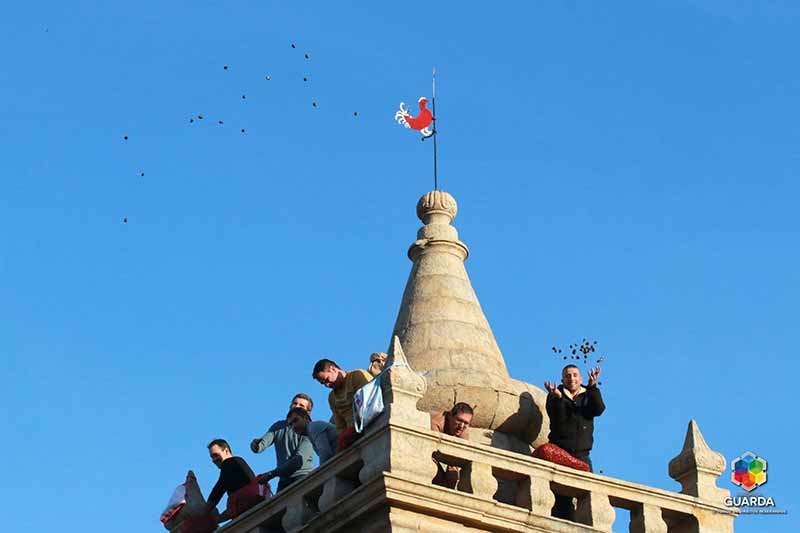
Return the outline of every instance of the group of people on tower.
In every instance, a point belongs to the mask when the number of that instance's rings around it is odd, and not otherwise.
[[[332,415],[330,422],[312,420],[313,399],[305,393],[298,393],[292,398],[286,417],[273,423],[264,434],[250,441],[250,450],[257,455],[270,447],[275,447],[276,468],[257,476],[242,457],[234,456],[230,444],[223,439],[214,439],[207,445],[211,460],[221,471],[207,501],[207,515],[214,517],[216,523],[232,518],[263,499],[264,489],[272,478],[277,478],[277,492],[309,475],[314,468],[314,454],[318,455],[320,466],[353,443],[361,435],[354,430],[353,399],[356,391],[380,374],[386,362],[387,354],[378,352],[371,355],[369,368],[346,371],[331,359],[320,359],[313,367],[312,378],[330,390],[328,401]],[[590,370],[588,383],[584,386],[580,369],[573,364],[563,367],[561,385],[545,381],[547,392],[546,408],[550,421],[549,442],[587,465],[586,470],[591,470],[590,452],[593,444],[593,419],[603,413],[605,407],[598,385],[599,367]],[[430,413],[430,429],[458,438],[467,439],[474,414],[473,407],[460,401],[446,412]],[[434,457],[437,471],[432,483],[449,488],[457,488],[461,474],[459,466],[446,464]],[[573,498],[557,496],[552,514],[558,518],[574,519]],[[225,512],[218,514],[215,507],[227,492],[228,504]]]

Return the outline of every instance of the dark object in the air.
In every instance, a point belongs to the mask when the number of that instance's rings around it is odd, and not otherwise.
[[[357,117],[358,116],[358,112],[356,112],[358,111],[354,112],[354,116]]]
[[[146,174],[143,172],[141,172],[140,175],[142,177]]]
[[[241,129],[241,133],[245,134],[244,133],[246,132],[245,128],[243,128]]]
[[[198,115],[197,118],[201,120],[204,118],[203,115]]]
[[[306,76],[304,76],[303,79],[304,82],[307,82],[308,81],[308,77]]]
[[[221,120],[218,120],[218,124],[222,125],[223,124],[225,123]]]
[[[229,69],[228,65],[226,65],[222,68],[225,70],[228,70]]]
[[[128,136],[126,135],[122,138],[127,141],[128,140]]]
[[[297,47],[296,46],[293,42],[291,45],[291,49],[292,47],[293,49]]]
[[[308,53],[304,54],[305,59],[309,59],[310,57]]]
[[[242,100],[246,99],[246,95],[243,94],[241,98],[242,98]]]
[[[312,102],[312,107],[316,107],[315,108],[317,107],[317,102],[315,101]]]
[[[271,80],[271,76],[270,75],[266,75],[265,78],[267,81]]]
[[[124,217],[123,219],[123,223],[126,223],[126,225],[128,221],[127,217]]]
[[[189,121],[190,123],[194,123],[194,118],[190,118]]]

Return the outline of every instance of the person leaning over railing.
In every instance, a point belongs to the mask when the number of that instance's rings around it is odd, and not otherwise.
[[[459,438],[468,439],[468,432],[474,415],[473,408],[466,403],[460,402],[455,404],[451,410],[441,413],[430,413],[431,425],[432,430]],[[437,468],[437,473],[431,483],[449,488],[455,488],[458,483],[460,475],[460,467],[452,465],[446,465],[436,458],[434,458]]]
[[[276,491],[280,491],[293,482],[306,477],[313,469],[313,450],[310,442],[302,436],[294,432],[284,418],[272,424],[263,436],[252,440],[250,447],[254,453],[260,453],[274,444],[276,456],[276,468],[261,477],[265,482],[274,477],[280,477]],[[299,393],[294,396],[289,409],[298,408],[304,409],[309,413],[313,408],[313,401],[307,394]]]
[[[309,413],[301,408],[292,408],[287,415],[287,422],[297,434],[305,436],[310,440],[314,450],[319,458],[320,465],[324,464],[335,454],[337,449],[338,433],[335,426],[327,422],[321,421],[312,421]]]
[[[231,512],[232,499],[237,492],[244,488],[254,480],[255,476],[252,470],[244,459],[233,455],[229,444],[223,439],[217,438],[207,445],[212,462],[220,469],[220,475],[209,496],[206,506],[206,514],[213,516],[215,509],[223,494],[228,494],[228,509],[219,515],[216,521],[221,522],[233,518],[235,513]]]
[[[355,431],[352,405],[355,392],[374,377],[366,370],[360,369],[345,371],[334,361],[327,359],[321,359],[314,366],[312,372],[312,378],[331,390],[329,397],[329,405],[333,416],[332,421],[339,433],[337,451],[343,450],[355,441],[360,435]]]

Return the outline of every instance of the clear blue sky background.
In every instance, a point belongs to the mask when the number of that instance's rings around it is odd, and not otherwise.
[[[313,361],[327,355],[349,367],[364,366],[371,351],[386,349],[410,265],[405,253],[419,225],[413,211],[419,195],[432,188],[431,147],[392,121],[397,104],[430,94],[430,67],[437,66],[441,185],[460,201],[456,225],[472,253],[466,265],[513,376],[537,384],[557,377],[561,364],[548,349],[585,337],[596,339],[607,357],[602,381],[608,409],[597,424],[594,463],[608,475],[667,489],[679,488],[666,474],[667,462],[680,450],[688,420],[696,418],[709,444],[729,459],[749,449],[769,460],[768,494],[789,516],[741,518],[737,532],[795,531],[797,506],[798,261],[800,4],[788,1],[663,0],[651,2],[419,3],[229,1],[21,2],[6,5],[0,26],[0,394],[5,464],[0,483],[0,530],[41,531],[57,520],[63,531],[139,533],[160,530],[159,511],[188,468],[195,469],[206,494],[217,476],[204,444],[221,435],[260,472],[273,468],[274,454],[251,455],[246,444],[284,414],[292,394],[305,390],[318,401],[317,417],[326,418],[325,391],[309,378]],[[726,473],[718,483],[737,494]]]

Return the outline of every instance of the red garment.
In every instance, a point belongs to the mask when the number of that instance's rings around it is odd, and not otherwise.
[[[532,454],[533,457],[571,468],[588,472],[590,471],[589,465],[583,461],[572,456],[568,452],[556,445],[551,443],[547,443],[537,448]]]
[[[347,427],[339,433],[338,438],[337,448],[337,452],[340,452],[351,445],[354,442],[362,435],[356,432],[354,427]]]
[[[179,529],[179,533],[211,533],[217,529],[217,523],[211,515],[203,515],[201,516],[188,516],[182,521]]]
[[[258,482],[261,477],[256,477],[245,486],[228,496],[227,505],[227,511],[228,517],[232,519],[272,496],[270,486],[267,484],[262,485]]]
[[[186,504],[185,499],[173,507],[170,508],[162,514],[161,519],[162,524],[166,524],[168,522],[180,512]]]

